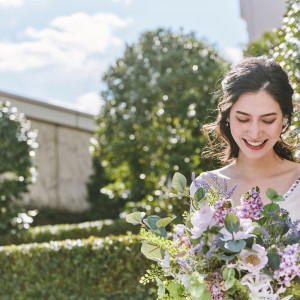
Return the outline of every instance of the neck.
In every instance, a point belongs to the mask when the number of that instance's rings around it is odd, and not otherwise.
[[[252,180],[253,179],[262,177],[262,178],[274,175],[280,170],[280,166],[283,161],[276,155],[274,151],[271,153],[261,158],[257,159],[250,159],[246,157],[241,152],[235,162],[235,167],[239,175],[246,179]]]

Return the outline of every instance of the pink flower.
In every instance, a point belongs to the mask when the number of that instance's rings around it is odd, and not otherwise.
[[[193,227],[191,230],[193,240],[194,239],[200,238],[204,231],[205,231],[210,227],[214,226],[216,224],[216,220],[213,218],[214,214],[214,212],[209,205],[205,202],[204,202],[199,205],[199,210],[196,211],[193,215],[191,219],[191,224],[192,222]]]

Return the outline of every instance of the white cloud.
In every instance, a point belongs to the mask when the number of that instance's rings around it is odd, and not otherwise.
[[[243,52],[241,48],[235,47],[226,47],[223,51],[224,56],[233,63],[235,64],[239,62],[243,59]]]
[[[105,54],[110,46],[120,46],[123,41],[112,32],[116,29],[127,26],[133,21],[129,19],[122,19],[115,15],[110,13],[99,13],[93,16],[83,13],[77,13],[70,16],[57,17],[51,22],[49,27],[41,30],[30,27],[25,30],[24,35],[28,40],[20,43],[15,43],[8,41],[4,41],[0,42],[0,71],[23,71],[32,68],[39,68],[51,65],[57,65],[64,66],[70,69],[76,69],[83,68],[89,65],[93,55]]]
[[[71,109],[80,111],[95,115],[99,114],[101,106],[104,104],[104,100],[102,99],[100,95],[95,92],[88,92],[78,97],[76,102],[74,103],[69,103],[58,100],[54,100],[48,101],[52,104],[64,107]]]
[[[24,4],[24,0],[0,0],[0,8],[13,7],[20,7]]]

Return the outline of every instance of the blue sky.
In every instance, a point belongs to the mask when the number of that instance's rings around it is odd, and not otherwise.
[[[121,57],[124,52],[126,43],[131,44],[137,42],[141,33],[147,30],[154,30],[160,27],[179,32],[181,28],[186,32],[195,32],[196,36],[215,46],[225,56],[232,61],[238,61],[241,56],[241,49],[248,41],[246,23],[240,18],[239,0],[102,0],[0,0],[0,90],[35,99],[92,113],[98,112],[102,101],[99,95],[104,86],[101,80],[102,75],[116,58]]]

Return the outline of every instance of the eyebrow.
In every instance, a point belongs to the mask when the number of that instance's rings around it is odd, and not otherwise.
[[[272,116],[274,115],[277,116],[277,113],[275,112],[271,112],[273,113],[269,113],[261,115],[261,117]],[[236,113],[248,116],[252,116],[250,114],[240,111],[236,111]]]

